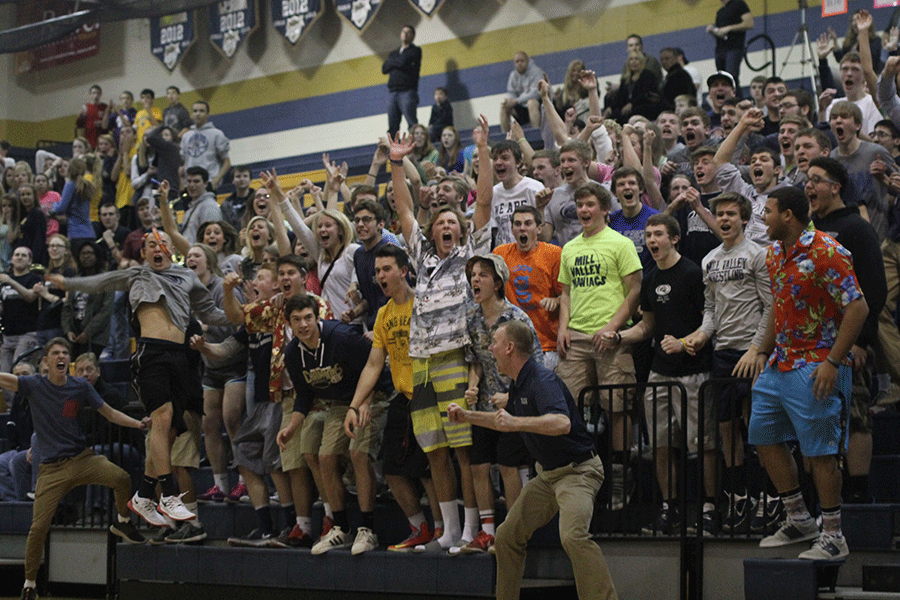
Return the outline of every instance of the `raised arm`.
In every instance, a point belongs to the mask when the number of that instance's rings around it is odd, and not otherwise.
[[[281,209],[280,200],[271,202],[269,219],[273,226],[276,244],[280,255],[287,255],[292,253],[291,246]],[[261,172],[260,177],[262,183],[269,191],[271,198],[275,198],[271,188],[276,187],[281,188],[273,171],[270,173],[266,171]]]
[[[756,108],[751,108],[745,112],[741,119],[725,139],[720,145],[714,157],[714,161],[717,168],[722,165],[731,162],[734,151],[740,139],[748,132],[761,129],[763,125],[763,115],[761,110]]]
[[[566,143],[569,139],[568,131],[564,121],[555,108],[552,102],[551,94],[552,90],[549,81],[543,80],[538,83],[538,87],[543,103],[547,120],[551,127],[557,144],[561,146]]]
[[[225,275],[223,282],[223,309],[229,320],[235,324],[244,324],[244,317],[240,302],[235,293],[235,288],[241,284],[241,276],[237,273],[233,272]]]
[[[865,10],[860,10],[853,15],[852,22],[856,24],[860,43],[858,43],[860,59],[866,82],[869,90],[873,91],[877,89],[877,75],[874,70],[871,48],[868,42],[869,36],[869,32],[873,25],[873,19],[871,14]],[[878,103],[877,94],[872,94],[877,105]],[[871,132],[862,132],[867,134]]]
[[[656,167],[653,163],[653,147],[656,137],[656,135],[653,129],[647,128],[644,133],[643,140],[643,149],[642,174],[644,181],[645,189],[647,193],[652,207],[657,210],[663,210],[666,205],[656,181],[657,175]]]
[[[171,207],[168,201],[168,195],[170,186],[168,180],[163,180],[159,186],[159,204],[161,220],[164,231],[169,234],[173,242],[174,247],[181,255],[186,256],[190,247],[190,243],[180,232]]]
[[[370,167],[364,182],[365,185],[376,186],[376,179],[381,169],[386,163],[388,158],[389,144],[386,138],[380,138],[374,154],[372,160]]]
[[[489,131],[487,118],[483,114],[479,116],[479,124],[473,131],[473,138],[478,148],[479,172],[477,183],[476,205],[473,217],[473,227],[476,232],[489,223],[491,216],[491,208],[493,189],[493,168],[491,162],[490,149],[488,145]]]
[[[389,156],[392,165],[391,172],[396,209],[404,236],[409,244],[417,226],[413,199],[406,183],[402,167],[402,159],[412,152],[414,142],[407,133],[402,136],[398,133],[395,139],[391,140]]]

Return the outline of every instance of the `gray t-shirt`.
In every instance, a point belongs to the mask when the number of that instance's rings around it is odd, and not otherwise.
[[[86,379],[67,376],[66,381],[62,386],[53,385],[48,378],[42,375],[18,376],[19,392],[28,399],[36,437],[34,452],[45,463],[76,456],[87,448],[87,441],[78,419],[81,410],[85,405],[97,410],[103,406],[104,402],[91,384]]]
[[[870,168],[873,162],[879,158],[889,165],[895,164],[894,160],[884,147],[876,143],[861,141],[858,150],[849,156],[840,155],[838,147],[832,150],[831,157],[837,160],[846,167],[849,177],[848,189],[841,194],[847,206],[866,206],[870,222],[877,233],[879,241],[883,242],[887,236],[888,228],[887,211],[888,213],[887,189],[882,183],[871,175]]]
[[[561,247],[579,235],[582,231],[582,226],[578,217],[574,197],[574,188],[567,183],[555,188],[550,201],[544,210],[544,222],[552,224],[554,231],[554,236]],[[617,199],[611,195],[611,206],[609,214],[621,210],[621,206]]]
[[[705,287],[705,305],[701,330],[711,338],[715,333],[716,339],[715,346],[717,350],[727,349],[745,351],[751,344],[760,345],[764,336],[772,301],[770,279],[766,265],[766,249],[745,237],[743,241],[728,250],[722,244],[708,253],[701,263]]]

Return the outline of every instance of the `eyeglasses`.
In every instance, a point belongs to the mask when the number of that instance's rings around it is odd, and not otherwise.
[[[354,219],[354,223],[357,224],[364,223],[362,224],[367,224],[372,222],[376,219],[375,218],[370,216],[365,216],[361,217],[355,217]]]
[[[818,185],[824,182],[831,184],[836,184],[839,183],[833,180],[821,177],[817,175],[809,177],[808,181],[814,185]]]

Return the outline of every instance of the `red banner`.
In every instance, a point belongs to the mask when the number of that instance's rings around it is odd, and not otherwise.
[[[100,24],[97,22],[83,26],[74,32],[58,40],[30,50],[16,54],[16,74],[21,75],[38,71],[55,66],[67,64],[97,54],[99,47]],[[17,25],[22,26],[73,13],[74,3],[57,0],[31,0],[32,1],[17,4]]]

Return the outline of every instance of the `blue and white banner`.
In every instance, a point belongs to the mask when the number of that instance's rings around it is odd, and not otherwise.
[[[363,32],[372,20],[382,4],[382,0],[335,0],[336,10],[356,28],[359,33]]]
[[[440,7],[443,4],[444,0],[409,0],[413,5],[416,8],[426,16],[431,18]]]
[[[187,11],[150,19],[151,52],[167,67],[170,72],[175,69],[181,58],[194,41],[195,37],[195,19],[193,11]]]
[[[295,44],[309,29],[312,24],[323,12],[323,0],[271,0],[272,21],[274,26],[291,44]]]
[[[238,47],[249,34],[256,29],[258,22],[257,4],[256,0],[224,0],[212,4],[209,8],[210,41],[228,58],[233,57]]]

